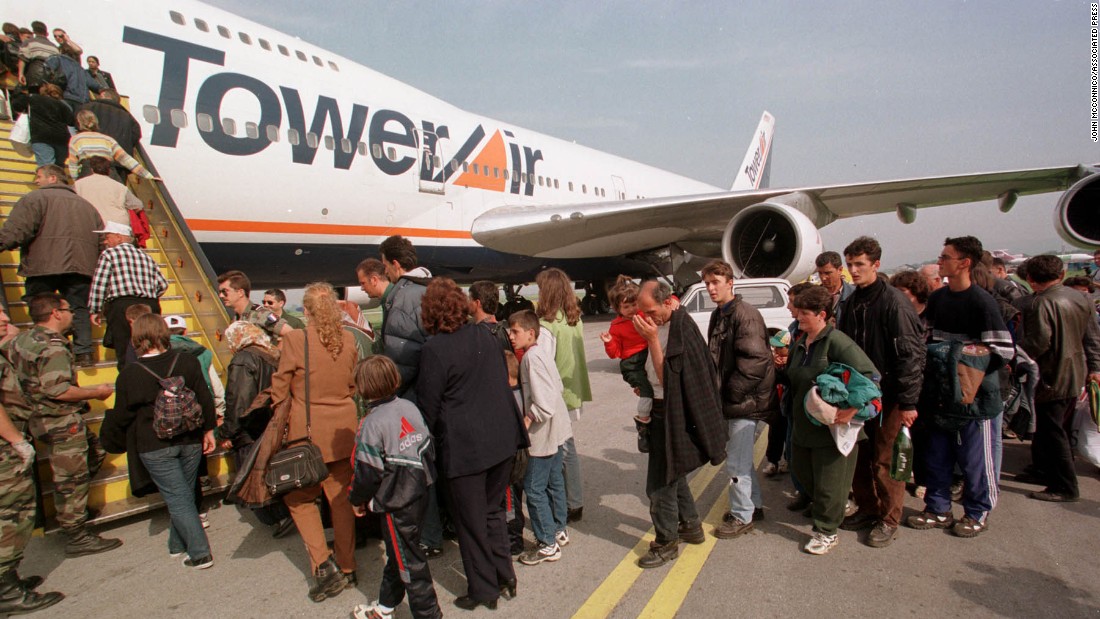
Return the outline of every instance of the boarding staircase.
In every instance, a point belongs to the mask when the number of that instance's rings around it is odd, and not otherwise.
[[[214,366],[223,379],[231,355],[222,338],[230,319],[217,294],[214,273],[163,184],[159,182],[142,181],[130,187],[144,204],[153,232],[146,251],[156,260],[169,283],[168,289],[160,301],[163,315],[177,314],[185,317],[188,325],[188,336],[214,352]],[[164,504],[158,493],[138,499],[130,494],[125,454],[111,454],[90,484],[89,509],[92,523],[101,523],[159,508]],[[0,120],[0,226],[5,222],[13,206],[20,198],[34,189],[35,162],[12,151],[8,137],[12,122]],[[0,252],[0,280],[13,323],[23,329],[31,326],[26,304],[22,301],[23,279],[17,275],[19,251]],[[102,346],[103,326],[93,328],[97,365],[79,371],[79,384],[85,386],[116,382],[117,374],[115,352]],[[39,522],[46,530],[54,529],[51,473],[44,446],[38,445],[38,476],[41,496]],[[210,484],[205,492],[213,494],[225,489],[231,479],[231,465],[226,453],[218,452],[207,458]],[[98,434],[105,411],[113,405],[114,397],[104,401],[91,400],[91,410],[86,416],[87,425]],[[143,150],[134,155],[155,175],[156,169]]]

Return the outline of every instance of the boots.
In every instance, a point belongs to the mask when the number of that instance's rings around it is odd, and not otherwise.
[[[638,560],[639,567],[646,568],[654,568],[659,567],[678,557],[678,540],[674,540],[666,544],[661,544],[655,541],[650,543],[650,547],[648,553]]]
[[[314,576],[315,585],[309,589],[309,598],[315,602],[320,602],[330,597],[334,597],[347,587],[347,580],[331,556],[326,561],[317,567]]]
[[[65,556],[74,557],[99,553],[114,549],[122,545],[122,540],[115,538],[104,538],[87,530],[84,525],[65,530],[69,542],[65,545]]]
[[[6,572],[0,579],[0,615],[19,614],[31,612],[50,606],[64,599],[64,595],[58,592],[40,593],[24,588],[19,581],[17,572],[13,569]]]

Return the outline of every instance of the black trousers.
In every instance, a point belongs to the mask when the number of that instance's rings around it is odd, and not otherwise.
[[[104,304],[102,311],[103,315],[106,319],[106,328],[103,340],[103,346],[116,350],[117,367],[120,371],[126,363],[126,351],[128,347],[132,347],[130,324],[125,315],[126,310],[131,306],[141,304],[148,305],[154,314],[161,314],[161,308],[158,299],[132,296],[125,296],[112,298]]]
[[[423,551],[419,546],[420,538],[420,524],[428,507],[426,496],[401,510],[383,515],[383,537],[387,554],[387,561],[384,567],[380,587],[379,602],[386,607],[395,608],[407,595],[412,616],[418,619],[434,619],[442,616],[439,606],[429,566]]]
[[[93,346],[88,304],[92,278],[78,273],[58,274],[27,277],[25,281],[25,292],[23,300],[27,301],[35,295],[46,292],[57,292],[68,302],[73,312],[73,355],[89,354],[93,352]]]
[[[1075,497],[1079,496],[1078,482],[1073,461],[1068,429],[1072,421],[1076,403],[1074,398],[1049,401],[1037,404],[1036,431],[1033,441],[1033,453],[1038,467],[1047,484],[1047,490]]]
[[[509,538],[503,503],[505,492],[508,485],[514,456],[510,457],[480,473],[452,478],[448,480],[457,535],[464,569],[468,583],[468,596],[477,601],[489,601],[498,599],[500,586],[506,581],[515,580],[515,573],[509,550]]]

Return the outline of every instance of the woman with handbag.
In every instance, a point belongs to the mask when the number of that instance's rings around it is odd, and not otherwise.
[[[198,360],[192,355],[171,351],[169,333],[163,318],[155,313],[137,317],[132,326],[132,342],[138,355],[137,361],[124,367],[117,380],[114,407],[106,412],[102,432],[106,441],[126,445],[132,488],[144,487],[146,475],[155,485],[166,503],[171,521],[168,543],[169,554],[173,557],[184,556],[183,566],[205,570],[213,565],[213,559],[195,502],[194,490],[202,454],[214,451],[215,408],[211,392],[207,386]],[[177,390],[179,397],[170,399],[182,402],[189,399],[198,409],[165,410],[163,394],[168,382],[182,377],[182,389]]]
[[[432,336],[422,347],[417,387],[418,400],[429,430],[438,442],[438,474],[447,479],[464,572],[467,578],[468,591],[453,602],[459,608],[471,610],[481,605],[494,610],[501,594],[508,598],[516,596],[516,583],[503,502],[517,450],[530,446],[520,411],[508,383],[508,375],[499,340],[487,329],[467,323],[468,298],[452,279],[434,278],[421,299],[422,327]]]
[[[241,471],[243,463],[266,428],[273,411],[268,407],[250,410],[257,395],[270,388],[273,375],[279,363],[280,350],[272,344],[265,331],[255,324],[245,321],[236,321],[225,329],[225,340],[233,356],[227,369],[226,392],[226,410],[223,423],[215,429],[215,437],[222,447],[233,450],[236,471]],[[273,527],[273,537],[280,538],[294,530],[294,523],[287,508],[280,498],[271,504],[251,510],[263,524]]]
[[[353,452],[357,425],[357,409],[352,397],[355,391],[354,374],[357,353],[353,336],[342,328],[342,313],[333,289],[328,283],[315,283],[305,287],[303,303],[309,323],[305,330],[293,330],[282,338],[282,352],[277,370],[272,379],[272,399],[277,403],[289,397],[292,401],[286,437],[286,446],[309,442],[318,449],[327,469],[327,477],[318,484],[289,491],[283,497],[309,554],[314,583],[308,594],[315,603],[336,595],[345,588],[355,586],[355,518],[348,496],[348,487],[354,475],[350,459]],[[329,550],[316,500],[323,491],[329,503],[334,533],[334,553]]]
[[[28,114],[29,137],[37,168],[49,164],[62,165],[68,155],[68,147],[71,135],[69,130],[75,123],[73,110],[62,100],[62,91],[58,86],[46,83],[41,85],[37,94],[21,95],[13,95],[12,102],[14,111]]]

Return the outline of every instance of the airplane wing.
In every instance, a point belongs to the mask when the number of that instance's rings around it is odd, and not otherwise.
[[[676,243],[719,243],[731,219],[746,209],[769,202],[791,206],[806,215],[818,229],[836,219],[895,211],[904,219],[913,217],[917,208],[999,199],[1004,209],[1011,208],[1016,196],[1068,190],[1076,181],[1096,173],[1095,167],[1072,166],[785,189],[765,189],[624,201],[560,205],[510,206],[495,208],[479,216],[472,225],[472,236],[478,243],[498,251],[549,258],[615,257]]]

